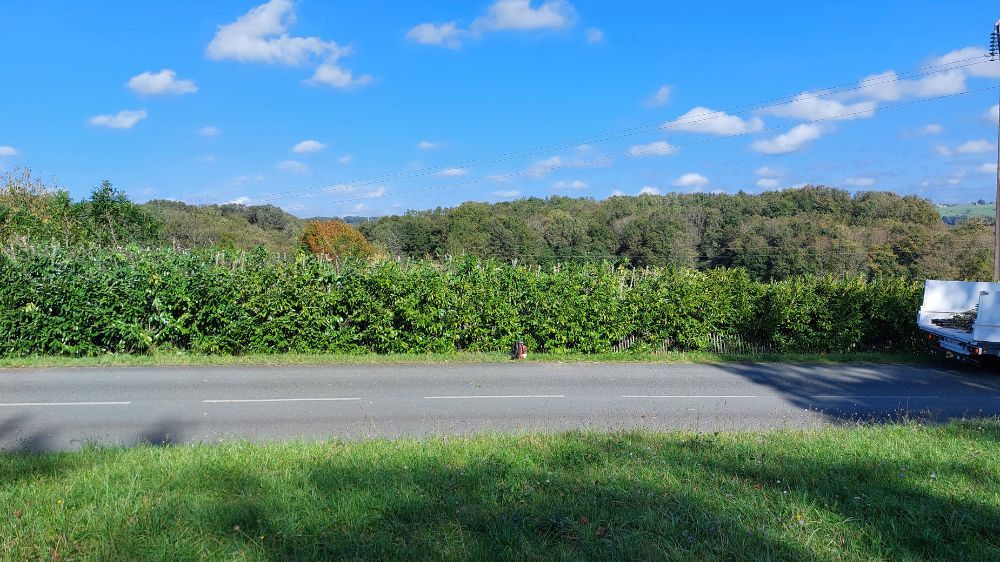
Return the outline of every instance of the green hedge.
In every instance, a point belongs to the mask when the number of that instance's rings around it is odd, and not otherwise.
[[[83,355],[181,350],[218,354],[298,352],[359,352],[396,353],[465,350],[505,350],[520,338],[536,351],[608,352],[628,346],[630,350],[679,349],[710,349],[723,337],[736,337],[774,351],[904,350],[917,342],[914,320],[920,299],[920,285],[899,279],[799,278],[773,283],[753,282],[743,270],[633,270],[600,265],[539,269],[465,259],[445,263],[384,261],[335,264],[304,256],[284,261],[263,251],[247,253],[179,252],[169,250],[75,251],[58,248],[30,248],[4,253],[0,261],[0,356]]]

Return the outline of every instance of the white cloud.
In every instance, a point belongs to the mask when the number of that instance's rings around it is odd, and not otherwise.
[[[243,175],[239,176],[232,181],[236,184],[241,184],[249,182],[257,182],[262,181],[266,178],[263,175],[258,173],[258,174],[247,175]]]
[[[365,197],[372,198],[376,198],[384,196],[387,192],[387,189],[384,187],[380,187],[365,194]]]
[[[174,70],[164,69],[157,73],[145,72],[133,77],[128,81],[127,85],[131,90],[144,95],[170,94],[179,95],[196,93],[198,89],[194,82],[190,80],[177,80]]]
[[[13,147],[8,145],[0,146],[0,157],[8,157],[17,156],[21,153]]]
[[[235,199],[224,202],[227,205],[231,204],[238,205],[245,205],[252,200],[246,196],[242,196]]]
[[[322,189],[323,192],[328,193],[348,193],[353,192],[357,189],[356,185],[341,183]]]
[[[440,147],[441,143],[423,140],[416,145],[418,149],[425,150],[432,150]]]
[[[780,172],[774,169],[767,166],[762,166],[755,171],[755,174],[762,177],[777,177],[782,175]]]
[[[514,190],[502,190],[500,191],[494,191],[493,194],[498,197],[507,199],[519,197],[521,195],[520,191]]]
[[[406,38],[421,44],[442,46],[450,48],[457,48],[461,46],[461,39],[467,32],[458,28],[456,22],[452,21],[442,24],[422,23],[415,26],[407,33]]]
[[[955,64],[961,64],[968,62],[972,59],[988,60],[989,54],[985,48],[977,47],[967,47],[950,52],[931,61],[930,65]],[[968,75],[977,77],[1000,78],[1000,64],[987,62],[982,64],[976,64],[968,66],[963,69]]]
[[[958,93],[965,91],[965,84],[966,74],[960,69],[953,69],[931,74],[918,79],[899,79],[897,74],[893,70],[867,76],[859,82],[860,87],[859,94],[876,100],[891,101],[897,100],[907,97],[928,97]]]
[[[996,174],[997,170],[997,163],[985,163],[976,168],[977,172],[981,173],[990,174]]]
[[[315,37],[298,37],[289,35],[288,31],[295,18],[293,0],[272,0],[252,9],[232,23],[220,26],[206,49],[206,55],[213,60],[230,60],[295,66],[322,61],[310,79],[306,80],[306,84],[324,84],[340,88],[345,88],[362,85],[371,81],[371,76],[367,75],[355,78],[351,71],[342,68],[337,64],[340,58],[349,54],[350,50],[340,47],[334,42]]]
[[[208,154],[201,156],[196,159],[197,162],[207,164],[211,164],[215,163],[217,159],[216,155],[212,154]]]
[[[655,141],[651,143],[643,145],[635,145],[629,148],[629,155],[641,157],[650,156],[666,156],[676,154],[680,149],[664,141]]]
[[[446,177],[459,177],[467,175],[467,170],[460,168],[449,168],[436,173],[437,176]]]
[[[646,100],[645,105],[648,107],[652,107],[663,106],[669,102],[671,91],[672,89],[670,85],[661,85],[653,95]]]
[[[298,154],[315,153],[323,150],[327,147],[324,143],[314,140],[304,140],[294,145],[291,152]]]
[[[577,11],[565,0],[546,0],[536,7],[532,6],[531,0],[496,0],[486,10],[485,14],[475,19],[468,29],[462,29],[455,20],[439,24],[427,22],[416,25],[407,32],[406,37],[416,43],[453,48],[459,48],[464,38],[477,38],[487,33],[502,31],[534,31],[567,28],[575,24]],[[594,27],[587,31],[587,40],[592,43],[601,41],[603,33]]]
[[[609,197],[617,197],[626,196],[626,194],[620,190],[614,190]]]
[[[585,30],[585,34],[586,40],[588,44],[596,44],[601,43],[604,39],[604,35],[603,31],[597,28],[589,28]]]
[[[874,186],[876,182],[875,178],[869,177],[851,177],[844,180],[844,184],[855,187],[869,187]]]
[[[675,120],[663,124],[663,128],[667,128],[681,131],[714,134],[719,135],[732,135],[760,131],[764,126],[763,121],[757,117],[745,120],[737,116],[727,114],[721,111],[716,111],[705,107],[697,106]]]
[[[339,157],[337,161],[339,164],[344,165],[351,163],[353,160],[353,156],[349,155],[344,155],[340,157]]]
[[[779,185],[779,181],[773,178],[760,178],[755,182],[757,186],[766,189],[771,189],[775,188]]]
[[[198,134],[204,137],[214,137],[220,135],[220,129],[214,126],[205,126],[198,130]]]
[[[315,71],[312,77],[303,81],[307,85],[326,85],[342,89],[362,86],[370,83],[373,79],[372,75],[366,74],[355,78],[352,71],[341,67],[337,64],[336,59],[331,58],[319,66]]]
[[[821,136],[823,131],[821,127],[815,124],[801,124],[794,127],[787,132],[770,139],[763,139],[755,141],[751,146],[752,149],[760,153],[776,155],[789,153],[797,151],[801,149],[810,142],[817,139]]]
[[[121,129],[127,129],[131,128],[147,116],[146,110],[123,110],[115,114],[104,114],[95,116],[89,119],[90,125]]]
[[[534,177],[542,177],[548,174],[553,168],[565,166],[563,158],[557,155],[543,160],[537,161],[530,166],[528,170],[528,174]]]
[[[991,123],[997,122],[998,119],[1000,119],[1000,104],[993,105],[986,113],[985,116]]]
[[[709,179],[699,173],[686,173],[681,176],[672,182],[673,187],[703,187],[709,184]]]
[[[805,120],[849,120],[865,118],[869,118],[874,115],[877,103],[871,101],[867,101],[850,104],[844,104],[838,101],[821,97],[822,92],[812,93],[807,92],[798,95],[789,103],[762,110],[761,114]]]
[[[937,135],[943,133],[945,129],[943,126],[937,123],[931,123],[917,128],[903,130],[901,133],[901,138],[911,138],[920,136]]]
[[[939,71],[915,79],[900,79],[893,70],[867,76],[860,81],[860,96],[877,100],[892,101],[909,97],[920,98],[960,93],[966,91],[966,78],[974,77],[1000,78],[1000,65],[985,62],[956,68],[943,68]],[[926,64],[930,67],[967,64],[978,59],[986,61],[987,51],[979,47],[965,47],[932,59]]]
[[[254,62],[271,63],[295,66],[302,64],[313,58],[340,54],[340,49],[335,42],[313,37],[296,37],[288,35],[288,29],[295,20],[294,5],[291,0],[271,0],[265,4],[255,7],[232,23],[220,26],[206,49],[207,56],[214,60],[234,60],[242,62]]]
[[[651,186],[644,186],[638,193],[638,195],[660,195],[661,193],[659,189],[655,187]]]
[[[576,17],[576,11],[566,0],[548,0],[541,3],[537,8],[532,6],[530,0],[497,0],[487,8],[486,14],[476,19],[472,24],[471,29],[475,31],[502,31],[506,30],[523,31],[564,28],[574,24]]]
[[[949,157],[953,155],[953,152],[951,148],[943,144],[939,144],[934,147],[935,152],[940,156]]]
[[[970,140],[956,147],[955,152],[959,154],[974,154],[992,152],[995,148],[993,144],[985,140]]]
[[[527,168],[525,173],[531,177],[540,178],[549,174],[553,169],[576,168],[603,167],[611,165],[614,161],[610,158],[594,158],[586,160],[566,160],[561,156],[557,155],[546,159],[536,161]]]
[[[294,160],[286,160],[278,163],[277,167],[279,170],[295,174],[305,174],[309,172],[309,168],[304,163]]]
[[[566,181],[559,180],[553,184],[553,189],[560,190],[580,190],[587,189],[588,184],[580,180]]]

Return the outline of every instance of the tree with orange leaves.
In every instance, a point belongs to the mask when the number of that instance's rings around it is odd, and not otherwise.
[[[365,239],[359,231],[346,223],[338,220],[330,220],[326,221],[310,221],[306,226],[301,237],[303,248],[318,256],[325,256],[331,258],[367,258],[375,255],[377,251],[375,247]]]

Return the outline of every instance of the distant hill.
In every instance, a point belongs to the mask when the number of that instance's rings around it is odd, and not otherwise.
[[[260,245],[278,253],[293,253],[299,250],[299,239],[308,221],[340,220],[355,226],[373,219],[360,216],[299,218],[274,205],[263,205],[251,206],[236,204],[210,205],[192,205],[170,200],[153,200],[140,205],[162,223],[162,232],[165,240],[176,247],[187,248],[217,246],[248,250]]]
[[[177,247],[186,248],[213,246],[231,247],[239,249],[250,249],[262,245],[275,252],[292,253],[298,250],[298,239],[306,222],[273,205],[249,206],[233,204],[196,206],[170,200],[154,200],[141,205],[162,223],[162,233],[166,241]]]
[[[311,221],[320,221],[339,220],[351,225],[357,225],[369,221],[374,220],[378,217],[352,216],[345,216],[343,217],[310,217],[302,220],[306,222]]]
[[[975,216],[981,216],[992,220],[995,216],[995,204],[990,203],[988,204],[964,204],[941,206],[937,208],[943,220],[948,224],[954,224],[968,218]]]

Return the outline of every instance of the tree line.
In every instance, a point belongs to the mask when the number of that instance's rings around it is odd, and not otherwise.
[[[34,178],[27,169],[14,169],[0,177],[0,244],[48,242],[68,246],[122,247],[127,245],[250,250],[260,246],[280,255],[306,251],[331,257],[380,255],[434,260],[464,255],[528,265],[607,262],[627,267],[741,268],[756,280],[779,280],[804,275],[851,275],[982,280],[990,278],[992,262],[992,225],[980,216],[945,225],[934,205],[925,199],[884,192],[851,193],[831,187],[814,186],[757,194],[685,194],[617,196],[603,200],[564,197],[532,198],[493,204],[477,202],[368,220],[352,217],[353,226],[334,219],[302,220],[273,205],[190,205],[165,199],[138,205],[106,180],[85,199],[74,202],[67,193]]]
[[[775,280],[806,274],[851,274],[970,279],[988,279],[992,261],[992,226],[976,217],[953,225],[944,224],[935,206],[926,199],[885,192],[864,192],[856,194],[827,186],[807,186],[801,188],[755,194],[684,194],[617,196],[602,200],[563,197],[535,198],[492,204],[472,202],[458,206],[384,217],[358,225],[365,237],[391,254],[416,258],[465,254],[542,265],[560,263],[603,260],[635,267],[670,266],[706,269],[721,267],[746,269],[754,279]]]

